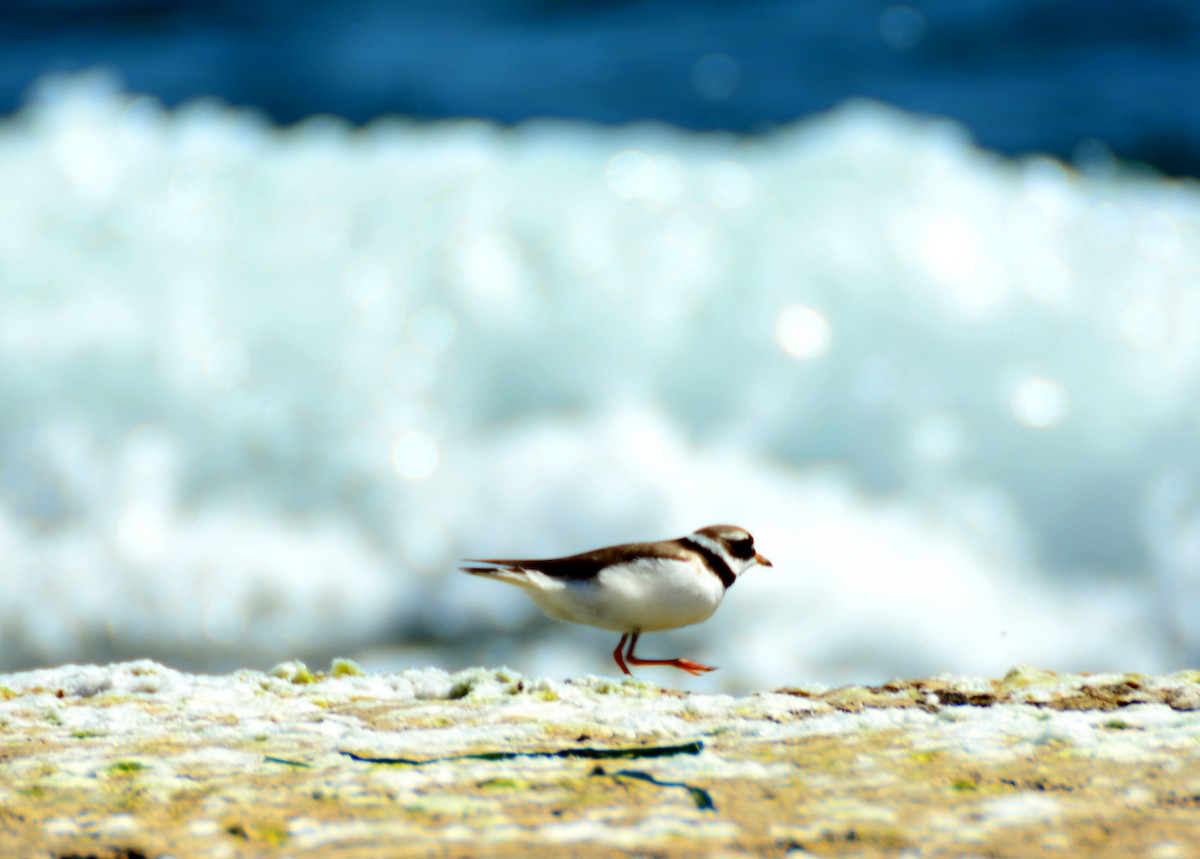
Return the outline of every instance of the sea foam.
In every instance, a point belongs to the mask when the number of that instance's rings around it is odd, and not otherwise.
[[[796,680],[874,680],[911,672],[997,673],[1020,661],[1071,670],[1162,670],[1197,660],[1200,510],[1196,385],[1200,354],[1200,197],[1194,184],[1125,171],[1086,173],[1047,158],[1010,161],[977,149],[959,126],[862,101],[756,138],[540,121],[506,129],[474,121],[422,123],[387,117],[358,129],[326,116],[282,129],[249,112],[201,101],[171,112],[96,75],[44,81],[30,105],[0,126],[0,651],[5,667],[147,655],[199,668],[354,653],[393,644],[441,667],[507,661],[525,673],[611,671],[608,634],[544,625],[520,592],[453,572],[457,557],[569,553],[610,542],[675,536],[719,520],[748,526],[776,566],[747,575],[704,626],[646,640],[646,653],[684,654],[724,668],[697,684],[734,690]]]

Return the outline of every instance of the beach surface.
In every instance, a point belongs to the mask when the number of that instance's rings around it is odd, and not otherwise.
[[[1163,675],[1064,675],[1020,665],[1002,678],[946,677],[834,688],[800,685],[737,697],[682,692],[642,678],[617,680],[592,676],[560,681],[522,677],[509,669],[415,670],[376,676],[340,659],[323,672],[286,662],[271,671],[192,676],[149,661],[55,668],[0,676],[0,850],[4,855],[65,857],[482,855],[829,856],[1100,856],[1185,857],[1200,839],[1200,671]]]

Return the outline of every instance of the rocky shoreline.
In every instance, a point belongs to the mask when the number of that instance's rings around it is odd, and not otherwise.
[[[516,851],[524,855],[838,855],[1135,856],[1159,859],[1190,856],[1200,838],[1200,671],[1162,675],[1061,675],[1022,666],[1000,679],[953,677],[897,681],[877,687],[792,687],[738,697],[680,692],[640,679],[581,678],[563,681],[526,678],[506,669],[420,670],[373,676],[340,659],[326,672],[312,672],[299,663],[220,676],[184,674],[150,661],[103,666],[76,666],[0,675],[0,853],[53,857],[487,855]]]

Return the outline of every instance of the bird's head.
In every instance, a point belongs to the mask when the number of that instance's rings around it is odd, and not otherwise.
[[[750,533],[743,528],[732,525],[712,525],[697,530],[689,537],[722,556],[735,575],[739,575],[754,566],[774,566],[768,559],[756,551],[754,539]]]

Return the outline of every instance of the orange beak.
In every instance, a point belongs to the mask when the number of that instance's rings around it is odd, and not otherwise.
[[[755,558],[756,563],[761,566],[770,567],[774,566],[771,561],[770,561],[760,553],[756,553]]]

